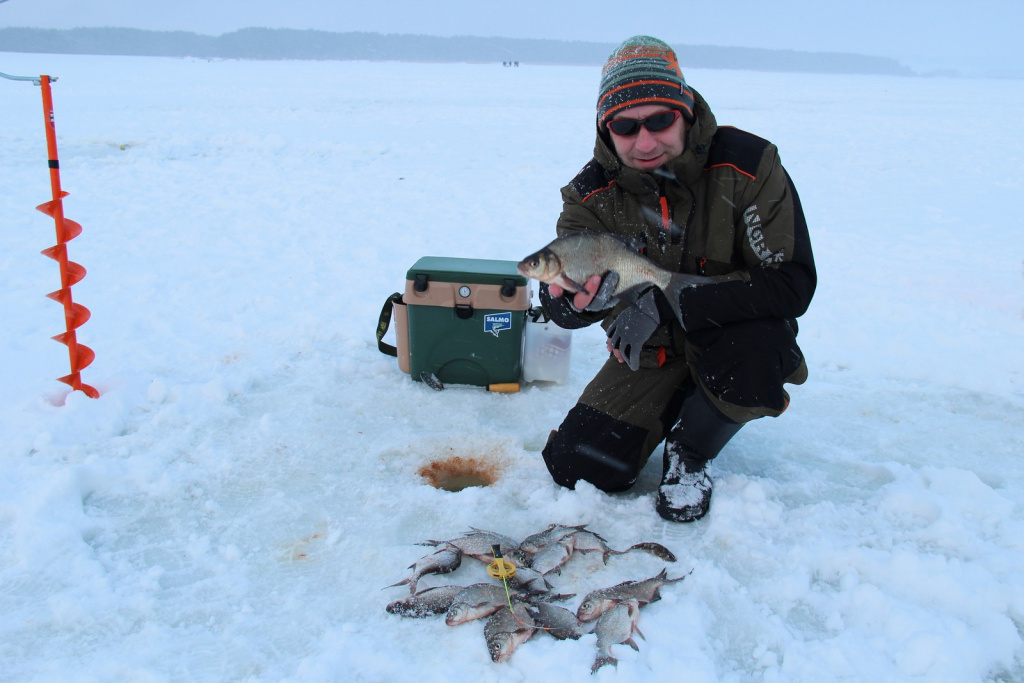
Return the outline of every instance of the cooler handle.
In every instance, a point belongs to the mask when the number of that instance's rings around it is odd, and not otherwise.
[[[381,312],[377,328],[376,335],[380,352],[386,355],[397,357],[399,352],[396,347],[383,342],[383,339],[389,328],[392,315],[393,308],[396,302],[402,303],[402,294],[397,292],[389,296],[385,302]]]

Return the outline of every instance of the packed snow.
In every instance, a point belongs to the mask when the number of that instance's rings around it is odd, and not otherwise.
[[[562,187],[591,156],[598,68],[531,65],[222,61],[0,54],[0,72],[60,77],[53,90],[66,215],[85,227],[68,252],[89,271],[72,293],[93,315],[77,334],[97,355],[82,379],[102,392],[95,401],[55,381],[69,371],[67,349],[49,338],[65,329],[60,306],[43,296],[59,287],[57,264],[38,253],[54,243],[53,221],[33,208],[50,199],[40,88],[0,79],[0,272],[0,375],[0,679],[14,681],[628,681],[1021,680],[1024,676],[1024,237],[1017,205],[1024,191],[1024,90],[1012,82],[688,70],[687,78],[708,100],[720,121],[774,140],[804,202],[817,262],[820,286],[799,335],[811,372],[785,415],[746,426],[711,466],[716,488],[709,516],[689,526],[663,522],[653,510],[661,457],[657,453],[631,492],[609,496],[584,483],[571,492],[550,481],[539,450],[607,355],[599,327],[574,332],[569,381],[528,384],[519,394],[431,390],[378,351],[374,334],[381,306],[421,255],[517,260],[551,240]],[[553,582],[573,610],[586,591],[657,574],[688,575],[640,611],[638,649],[613,645],[618,664],[589,673],[597,652],[594,634],[563,642],[539,633],[500,665],[490,661],[480,620],[457,626],[385,612],[408,588],[387,588],[432,549],[416,543],[457,537],[473,526],[521,538],[555,523],[585,524],[619,550],[641,541],[662,542],[679,558],[672,564],[645,553],[574,557]],[[496,474],[494,485],[449,492],[428,486],[419,469],[454,456],[476,459]],[[422,578],[423,587],[488,581],[481,562],[466,560],[456,573]]]

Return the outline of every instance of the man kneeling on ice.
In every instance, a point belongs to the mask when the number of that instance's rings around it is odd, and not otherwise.
[[[545,446],[542,455],[556,483],[571,488],[582,479],[609,493],[630,488],[658,443],[665,440],[663,474],[657,498],[657,512],[669,521],[688,522],[701,518],[709,508],[713,482],[704,469],[746,421],[781,414],[789,403],[783,383],[802,384],[808,369],[796,341],[796,318],[806,311],[816,286],[816,273],[807,228],[797,193],[772,143],[736,128],[719,127],[706,101],[686,83],[673,50],[664,41],[637,35],[621,44],[604,64],[597,107],[597,137],[594,156],[562,191],[564,205],[555,230],[562,237],[581,231],[617,234],[629,240],[645,255],[667,271],[703,276],[677,291],[671,304],[661,288],[647,287],[629,297],[614,297],[619,276],[614,270],[591,277],[577,293],[557,284],[541,284],[540,295],[544,308],[558,325],[572,330],[600,321],[608,333],[609,358]]]

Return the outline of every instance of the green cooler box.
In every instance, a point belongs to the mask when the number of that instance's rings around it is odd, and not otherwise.
[[[530,302],[527,279],[518,273],[515,261],[488,260],[445,257],[422,257],[408,271],[403,301],[406,305],[410,372],[413,379],[419,381],[422,373],[432,373],[443,383],[483,386],[521,382],[524,326]]]

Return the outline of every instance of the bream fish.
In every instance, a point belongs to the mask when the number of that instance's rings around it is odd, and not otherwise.
[[[386,611],[400,616],[412,618],[423,618],[443,614],[449,610],[455,598],[465,587],[454,585],[448,585],[429,588],[407,597],[393,602],[386,606]]]
[[[452,572],[460,567],[463,554],[457,547],[446,546],[439,549],[433,553],[422,558],[409,567],[411,571],[410,576],[388,587],[394,587],[408,584],[410,588],[410,593],[414,595],[417,591],[417,584],[419,579],[426,574],[443,574]]]
[[[637,651],[640,651],[632,636],[634,632],[644,638],[637,626],[637,621],[639,617],[640,603],[635,599],[622,602],[607,611],[600,617],[594,630],[597,637],[597,656],[591,670],[592,674],[603,666],[610,664],[617,665],[617,659],[611,654],[611,646],[619,644],[625,644]]]
[[[667,562],[676,562],[676,557],[667,547],[655,542],[643,542],[635,544],[624,550],[615,550],[609,547],[604,539],[597,534],[587,531],[577,531],[567,537],[571,540],[573,551],[590,552],[596,551],[602,553],[602,559],[606,562],[609,555],[622,555],[637,550],[647,552]]]
[[[550,635],[558,640],[571,639],[575,640],[591,631],[591,625],[579,621],[575,613],[563,607],[544,602],[527,607],[538,626]]]
[[[660,599],[659,588],[665,585],[683,580],[686,575],[673,579],[667,578],[667,573],[664,568],[658,575],[641,581],[626,581],[611,587],[593,591],[585,596],[577,611],[577,617],[585,623],[597,619],[605,612],[621,602],[635,600],[641,605],[645,605]]]
[[[667,547],[655,542],[643,542],[635,544],[624,550],[613,550],[602,537],[595,533],[584,530],[574,530],[543,546],[534,554],[531,563],[531,568],[543,574],[559,570],[575,552],[585,553],[598,552],[606,564],[609,555],[620,555],[635,551],[647,552],[667,562],[676,562],[676,557]]]
[[[524,552],[532,554],[539,552],[542,548],[555,542],[566,536],[575,532],[585,530],[585,525],[571,526],[567,526],[559,524],[551,524],[544,531],[529,535],[519,544],[519,548]]]
[[[508,604],[509,597],[504,586],[496,583],[477,583],[467,587],[454,597],[451,605],[446,614],[446,623],[450,626],[454,626],[491,615]]]
[[[521,591],[535,595],[541,595],[549,593],[553,587],[540,572],[533,569],[531,567],[519,566],[511,577],[508,578],[508,582],[511,587]]]
[[[524,603],[513,603],[512,608],[507,607],[493,614],[484,625],[484,636],[490,656],[494,662],[499,663],[506,661],[517,648],[532,637],[537,630],[536,624]]]
[[[498,545],[502,555],[518,566],[529,565],[527,555],[519,549],[519,543],[507,536],[493,532],[473,528],[467,533],[457,538],[446,540],[429,540],[419,544],[430,546],[448,545],[458,549],[465,555],[487,563],[491,562],[494,558],[492,546]]]
[[[570,292],[586,291],[584,286],[591,275],[605,276],[609,271],[615,271],[620,277],[612,296],[618,298],[625,293],[635,291],[650,283],[658,287],[665,293],[676,314],[681,319],[679,295],[684,288],[713,282],[711,278],[668,271],[631,249],[622,238],[609,233],[600,233],[589,231],[578,231],[555,239],[542,249],[526,257],[517,266],[519,274],[549,284],[556,284]]]
[[[573,546],[569,537],[565,537],[555,542],[545,546],[533,556],[530,567],[541,574],[546,574],[560,569],[568,560],[571,556],[573,551]]]

